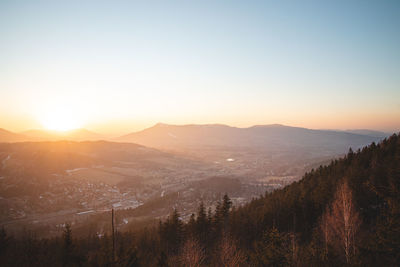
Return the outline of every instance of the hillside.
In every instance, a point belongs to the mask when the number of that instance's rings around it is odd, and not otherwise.
[[[303,179],[275,192],[253,201],[232,214],[233,227],[236,235],[249,250],[255,240],[259,240],[260,233],[274,225],[281,232],[295,232],[300,244],[303,244],[304,253],[309,253],[308,258],[310,265],[319,265],[323,263],[322,248],[318,251],[306,251],[312,246],[323,243],[321,233],[319,229],[322,216],[334,199],[335,190],[343,181],[347,182],[352,192],[354,200],[354,205],[361,219],[361,224],[357,242],[359,253],[354,261],[364,263],[369,266],[378,266],[382,264],[388,266],[398,265],[400,258],[400,247],[398,242],[400,235],[400,136],[394,135],[377,145],[375,143],[355,153],[351,151],[342,159],[333,161],[327,166],[318,168],[304,175]],[[331,264],[344,259],[338,256],[331,255]]]
[[[47,240],[40,242],[28,236],[19,240],[9,239],[1,260],[6,266],[30,261],[33,265],[46,263],[50,265],[65,264],[94,266],[116,264],[120,266],[370,266],[400,266],[400,136],[394,135],[378,144],[373,143],[359,151],[351,151],[344,157],[306,173],[302,179],[282,189],[264,195],[241,207],[231,208],[232,202],[226,194],[212,211],[199,202],[198,215],[193,214],[187,223],[181,221],[179,211],[173,211],[169,217],[157,226],[148,223],[149,227],[141,230],[136,230],[135,234],[125,233],[118,233],[115,261],[113,264],[110,237],[106,235],[102,237],[90,237],[72,240],[73,250],[63,246],[61,240]],[[64,232],[64,244],[72,235],[69,227]],[[177,195],[169,195],[165,201],[173,205]],[[55,257],[47,257],[50,250]],[[8,236],[3,232],[3,240]],[[22,251],[34,251],[34,253],[26,253]]]
[[[29,137],[22,134],[18,134],[7,130],[3,129],[0,128],[0,143],[9,142],[20,142],[32,140],[33,139]]]

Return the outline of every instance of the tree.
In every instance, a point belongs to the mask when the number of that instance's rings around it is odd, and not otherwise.
[[[73,256],[73,249],[72,236],[72,232],[71,227],[69,223],[66,223],[63,232],[63,266],[67,266],[71,264]]]
[[[222,203],[220,202],[217,203],[215,214],[214,217],[215,226],[218,233],[219,232],[225,227],[226,227],[228,222],[230,209],[232,205],[232,203],[230,199],[227,194],[225,194]]]
[[[236,241],[231,237],[226,234],[224,234],[221,239],[219,247],[218,246],[219,252],[219,266],[229,267],[234,266],[239,266],[245,263],[245,256],[244,254],[236,244]]]
[[[221,210],[221,215],[225,225],[228,219],[230,210],[232,206],[232,202],[226,193],[223,198],[223,200]]]
[[[205,203],[201,202],[198,209],[197,216],[197,221],[200,225],[205,224],[207,224],[207,217],[205,209],[204,204]]]
[[[195,234],[196,226],[196,222],[195,215],[196,214],[192,213],[188,222],[186,225],[186,234],[189,236],[193,236]]]
[[[336,192],[335,197],[331,205],[330,210],[327,210],[322,221],[325,234],[325,243],[328,244],[331,242],[343,251],[347,264],[350,264],[356,252],[356,235],[359,229],[361,221],[359,214],[355,208],[352,192],[346,180],[339,185],[339,186]]]
[[[157,266],[160,267],[166,267],[170,266],[168,264],[168,259],[165,253],[163,252],[165,251],[161,251],[160,255],[157,261]]]
[[[198,208],[196,225],[195,230],[196,235],[199,241],[204,245],[207,241],[208,232],[209,224],[206,213],[205,208],[203,202],[201,202],[199,208]]]
[[[4,228],[4,227],[0,229],[0,256],[2,256],[3,252],[4,254],[9,244],[9,237],[8,237]]]
[[[81,264],[84,261],[84,257],[79,250],[74,244],[73,237],[72,239],[72,234],[71,225],[67,223],[65,226],[63,233],[63,254],[62,265],[65,266],[77,266]]]
[[[289,263],[288,259],[291,255],[289,247],[290,242],[274,227],[268,231],[264,233],[262,241],[257,243],[255,249],[255,255],[253,255],[253,262],[258,266],[287,266]]]
[[[182,266],[195,267],[201,266],[205,259],[205,253],[204,249],[199,243],[197,240],[191,238],[186,241],[182,249],[180,256],[180,262]]]
[[[329,208],[328,206],[325,212],[321,217],[320,223],[319,224],[319,228],[323,245],[322,255],[321,255],[324,260],[326,260],[328,256],[329,251],[329,247],[331,244],[331,235],[332,237],[331,228],[332,226],[330,225],[331,221]]]
[[[119,253],[117,264],[117,266],[135,267],[139,267],[140,266],[137,249],[136,247],[132,247],[129,249],[124,253]]]
[[[183,239],[183,223],[180,218],[178,211],[174,209],[173,213],[169,216],[166,222],[160,224],[160,238],[163,245],[168,255],[173,254],[177,254]]]

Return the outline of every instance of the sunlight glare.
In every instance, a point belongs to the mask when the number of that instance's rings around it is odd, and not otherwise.
[[[79,119],[81,118],[71,110],[65,107],[61,108],[62,107],[57,107],[47,111],[41,115],[39,119],[44,128],[49,130],[60,131],[67,131],[76,129],[82,127],[83,122]]]

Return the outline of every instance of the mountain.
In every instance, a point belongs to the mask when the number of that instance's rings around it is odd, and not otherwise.
[[[16,133],[0,128],[0,143],[17,142],[27,141],[33,139],[25,135]]]
[[[263,150],[288,149],[292,150],[298,148],[321,149],[327,149],[342,153],[346,151],[351,147],[355,149],[359,148],[372,142],[376,142],[380,140],[381,136],[373,136],[356,133],[327,130],[315,130],[303,128],[286,126],[277,124],[269,125],[259,125],[246,128],[240,128],[217,124],[205,125],[171,125],[159,123],[154,126],[141,131],[129,134],[118,138],[117,141],[124,142],[131,142],[140,144],[151,147],[173,149],[194,149],[210,147],[221,147],[252,148]]]
[[[392,134],[388,133],[379,131],[377,131],[366,129],[354,129],[352,130],[346,130],[345,132],[351,133],[364,135],[376,137],[383,138],[388,137]]]
[[[70,140],[75,141],[90,141],[103,140],[104,138],[102,135],[92,132],[86,129],[74,129],[76,130],[72,130],[63,132],[54,131],[40,130],[31,130],[23,132],[24,135],[35,139],[35,140],[48,141]]]
[[[58,141],[62,140],[79,141],[94,141],[103,140],[106,138],[99,134],[90,131],[85,129],[80,129],[72,130],[64,132],[53,131],[41,130],[30,130],[19,133],[12,132],[4,129],[0,129],[0,143],[25,142],[48,141]]]

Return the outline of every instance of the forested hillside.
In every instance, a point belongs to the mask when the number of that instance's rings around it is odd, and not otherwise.
[[[202,266],[378,266],[400,266],[400,135],[394,135],[378,144],[374,143],[360,151],[351,151],[343,158],[305,174],[301,180],[281,189],[255,199],[243,207],[233,207],[229,198],[226,194],[214,211],[199,203],[198,214],[194,214],[187,223],[182,222],[177,210],[157,226],[145,228],[136,232],[124,233],[116,232],[113,240],[111,232],[104,236],[90,236],[78,239],[74,238],[74,229],[67,224],[62,237],[51,239],[41,239],[32,233],[26,233],[22,239],[13,238],[4,231],[0,232],[0,263],[4,266]]]

